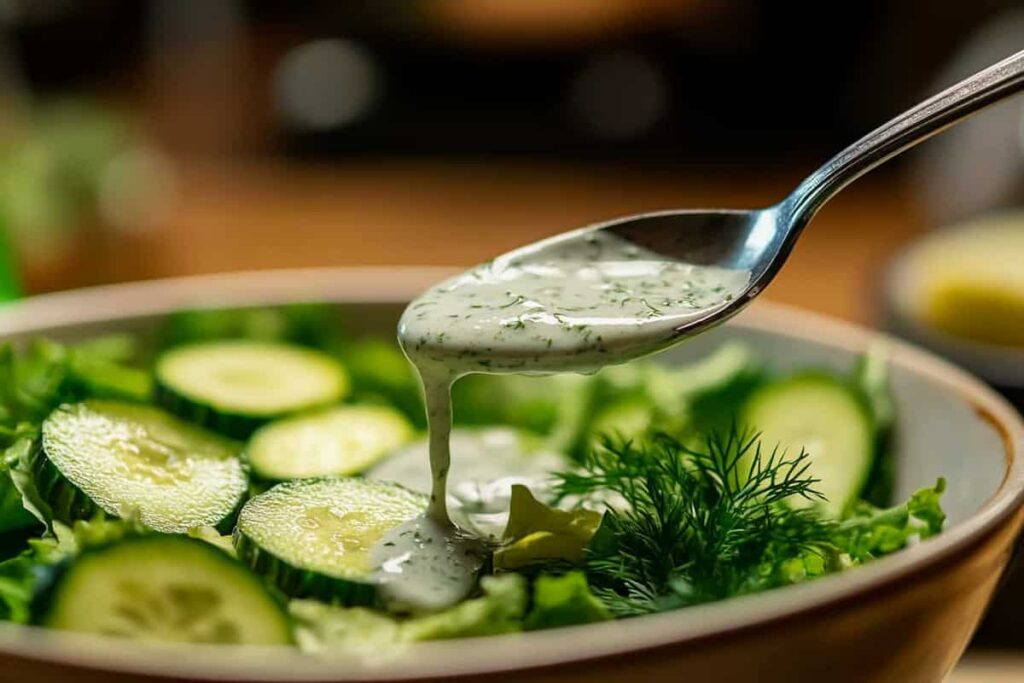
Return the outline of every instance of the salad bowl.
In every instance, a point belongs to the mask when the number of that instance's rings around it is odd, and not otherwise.
[[[944,533],[854,570],[763,593],[649,616],[546,631],[415,644],[378,658],[349,659],[338,656],[312,656],[285,649],[196,646],[184,649],[0,624],[0,681],[238,681],[461,680],[570,682],[587,680],[850,681],[938,681],[948,674],[964,650],[1011,561],[1024,518],[1024,421],[1003,399],[968,374],[930,354],[885,338],[897,413],[895,492],[900,499],[943,476],[949,484],[942,503],[948,517]],[[336,305],[347,329],[391,335],[403,303],[450,272],[444,269],[366,268],[277,271],[212,276],[111,286],[36,297],[0,310],[0,340],[21,344],[38,335],[69,342],[108,332],[131,332],[146,341],[169,314],[184,308],[278,304],[317,301]],[[728,340],[746,341],[775,370],[813,366],[844,371],[880,336],[856,326],[774,304],[758,303],[732,321],[660,355],[657,361],[671,365],[697,360]]]

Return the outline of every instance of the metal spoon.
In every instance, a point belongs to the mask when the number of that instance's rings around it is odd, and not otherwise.
[[[675,336],[657,343],[662,348],[730,318],[760,294],[781,268],[805,226],[828,200],[857,178],[905,150],[942,131],[983,108],[1024,89],[1024,51],[1021,51],[915,106],[852,144],[810,175],[784,200],[768,208],[753,210],[695,210],[656,212],[627,217],[562,234],[516,251],[507,256],[550,249],[571,250],[600,231],[616,235],[668,259],[704,266],[717,266],[750,271],[750,277],[745,289],[731,300],[705,310],[674,327]]]

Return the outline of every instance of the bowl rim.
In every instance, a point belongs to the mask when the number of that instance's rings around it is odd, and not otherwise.
[[[1024,502],[1024,420],[1002,397],[967,372],[921,349],[858,325],[776,303],[759,301],[728,323],[793,338],[811,340],[857,353],[873,340],[886,339],[891,363],[928,377],[960,396],[1002,436],[1007,462],[1004,478],[991,498],[970,517],[935,538],[853,571],[778,590],[631,620],[563,628],[556,639],[543,632],[488,636],[485,644],[474,638],[410,645],[408,655],[395,661],[368,662],[353,670],[351,660],[314,657],[279,648],[248,648],[244,656],[232,656],[221,646],[193,647],[185,659],[179,649],[132,644],[9,624],[0,625],[0,658],[14,657],[116,672],[220,680],[411,680],[441,676],[471,675],[575,664],[670,646],[707,642],[849,604],[870,595],[897,590],[911,577],[940,569],[990,537],[1021,513]],[[450,275],[454,269],[434,267],[362,267],[257,271],[145,281],[41,295],[0,307],[0,338],[53,326],[71,326],[159,314],[185,307],[265,304],[320,300],[341,303],[402,303],[431,283]]]

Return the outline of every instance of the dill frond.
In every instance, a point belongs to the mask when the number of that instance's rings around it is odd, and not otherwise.
[[[556,486],[559,495],[584,497],[615,492],[627,505],[609,511],[588,553],[586,571],[595,591],[620,617],[700,603],[792,582],[808,571],[800,563],[818,566],[827,561],[833,523],[823,519],[812,509],[791,505],[794,499],[823,500],[809,472],[810,458],[803,450],[793,457],[777,449],[763,450],[758,435],[733,429],[707,437],[700,448],[688,446],[669,436],[661,434],[643,443],[610,439],[584,455],[579,471],[559,474]]]

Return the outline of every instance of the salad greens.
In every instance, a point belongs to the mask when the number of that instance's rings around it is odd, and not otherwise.
[[[122,336],[107,336],[74,346],[67,346],[41,339],[33,341],[22,354],[16,354],[11,344],[0,346],[0,502],[0,532],[22,529],[47,521],[40,507],[45,507],[45,502],[32,499],[30,478],[26,476],[27,462],[43,420],[59,405],[89,397],[113,397],[137,401],[147,401],[150,391],[150,378],[147,372],[123,365],[135,352],[133,340]]]
[[[815,508],[791,505],[794,498],[812,501],[820,499],[809,471],[811,456],[804,450],[792,456],[778,450],[764,451],[758,437],[732,428],[727,434],[711,434],[700,448],[691,448],[665,434],[645,444],[609,440],[586,456],[579,471],[559,474],[558,489],[561,495],[586,495],[613,490],[624,496],[626,507],[609,511],[590,546],[584,567],[598,595],[619,616],[656,612],[769,589],[840,570],[904,547],[913,535],[925,539],[941,530],[943,515],[938,503],[945,481],[917,492],[907,504],[883,511],[863,502],[841,521],[822,516]]]
[[[526,580],[517,574],[500,575],[481,578],[481,595],[438,613],[402,620],[365,608],[340,608],[313,601],[295,600],[290,603],[290,612],[297,622],[299,644],[308,650],[339,649],[372,650],[410,642],[502,634],[522,630],[523,620],[527,613],[528,598]]]
[[[602,522],[602,514],[582,507],[570,510],[561,510],[550,507],[536,500],[527,487],[520,484],[512,484],[508,520],[504,533],[504,544],[494,552],[493,563],[496,570],[513,571],[544,562],[559,561],[577,565],[585,558],[588,545]]]
[[[36,588],[43,578],[46,571],[86,549],[118,541],[128,536],[146,534],[147,530],[135,520],[108,519],[101,515],[90,519],[77,521],[70,527],[56,521],[52,523],[52,533],[41,537],[28,539],[26,549],[15,556],[0,563],[0,618],[18,623],[27,623],[30,618],[30,606],[36,594]]]
[[[853,568],[940,533],[945,519],[941,506],[943,479],[903,501],[892,501],[895,409],[889,390],[884,348],[871,349],[848,374],[816,370],[829,381],[809,384],[808,373],[772,374],[749,347],[729,343],[696,364],[668,368],[647,360],[606,369],[592,376],[472,376],[455,385],[455,436],[480,451],[472,488],[461,482],[453,498],[454,516],[498,530],[485,534],[486,558],[467,598],[432,610],[389,608],[371,563],[374,545],[420,498],[390,479],[418,489],[420,457],[410,458],[408,439],[425,426],[418,382],[396,344],[386,339],[348,336],[328,306],[305,306],[185,312],[169,317],[150,350],[131,336],[110,336],[68,346],[37,339],[20,351],[0,346],[0,558],[0,619],[90,631],[131,632],[153,639],[243,642],[249,613],[268,615],[261,634],[278,634],[285,621],[299,648],[373,657],[421,641],[570,626],[669,610],[774,589]],[[140,511],[117,507],[117,479],[104,490],[113,499],[90,505],[81,473],[62,470],[41,439],[44,424],[64,406],[86,401],[107,410],[118,435],[81,433],[89,448],[119,448],[120,475],[151,491],[154,506],[185,479],[196,492],[220,486],[202,479],[195,430],[217,431],[231,417],[259,413],[262,432],[224,432],[242,442],[215,458],[240,456],[250,488],[242,500],[250,518],[276,499],[287,513],[255,520],[282,535],[283,544],[262,544],[235,526],[240,506],[215,523],[172,536],[144,527]],[[213,403],[191,400],[185,413],[174,400],[175,382],[154,375],[163,352],[189,345],[199,357],[207,344],[227,339],[260,341],[249,349],[262,362],[232,369],[217,380],[234,384]],[[317,363],[347,374],[352,386],[342,403],[375,406],[388,420],[365,420],[366,409],[281,403],[265,378],[287,375],[288,353],[258,354],[270,344],[323,356]],[[151,563],[162,538],[204,546],[223,551],[201,554],[187,597],[161,580],[104,559],[103,548],[126,546],[120,557]],[[128,629],[101,624],[106,605],[90,606],[85,618],[60,601],[87,570],[90,582],[110,576],[110,596],[145,611],[147,619]],[[746,419],[755,400],[765,414],[798,415],[807,441],[767,442]],[[871,451],[853,463],[835,434],[852,434]],[[825,478],[850,501],[830,513],[821,490]],[[177,419],[147,419],[151,410],[123,410],[118,403],[161,405]],[[214,608],[226,582],[238,584],[239,571],[254,580],[231,593],[231,603]],[[323,491],[362,491],[363,498],[335,507]],[[191,627],[153,623],[170,603]],[[562,464],[538,478],[536,450],[558,455],[540,462]],[[388,454],[365,457],[380,442],[395,446]],[[486,443],[507,444],[489,463]],[[318,478],[302,487],[292,470]],[[99,508],[108,514],[74,516],[74,511]],[[179,370],[191,383],[204,381],[186,367]],[[266,446],[268,433],[293,442]],[[152,542],[128,546],[141,535]],[[66,520],[53,519],[55,503]]]

